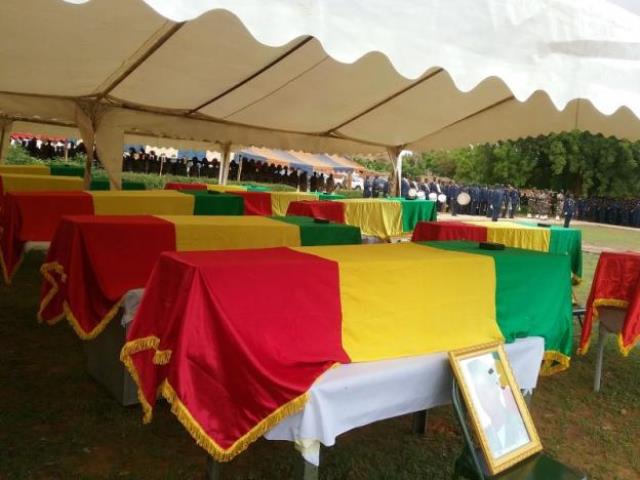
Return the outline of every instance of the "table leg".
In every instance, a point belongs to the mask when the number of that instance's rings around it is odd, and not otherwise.
[[[604,349],[606,344],[606,339],[608,332],[602,323],[599,326],[599,337],[597,351],[596,367],[594,379],[594,392],[599,392],[601,388],[601,380],[603,364]]]
[[[319,467],[307,461],[301,456],[297,456],[297,460],[294,475],[294,480],[319,480]]]
[[[206,476],[206,480],[223,480],[223,468],[222,464],[213,459],[210,455],[207,458]]]
[[[425,433],[426,427],[427,414],[427,410],[424,410],[413,413],[412,418],[412,433],[421,435]]]

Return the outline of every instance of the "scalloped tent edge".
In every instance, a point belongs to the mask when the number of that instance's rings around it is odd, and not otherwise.
[[[182,24],[161,20],[153,9],[141,9],[142,0],[112,0],[107,11],[105,0],[95,0],[79,6],[35,0],[32,18],[49,24],[47,15],[64,14],[72,24],[85,25],[81,33],[68,32],[56,23],[63,58],[74,55],[76,35],[98,31],[87,40],[92,48],[101,47],[101,31],[107,39],[117,34],[132,53],[124,56],[115,47],[101,52],[103,62],[115,65],[106,77],[89,68],[93,50],[78,51],[80,75],[52,87],[46,79],[40,79],[29,58],[13,63],[14,68],[0,77],[0,120],[3,156],[15,122],[28,122],[53,135],[57,130],[76,129],[87,144],[94,144],[114,186],[120,186],[122,145],[133,138],[151,139],[149,143],[211,149],[213,143],[221,147],[228,164],[231,151],[250,146],[321,153],[388,153],[394,165],[401,150],[432,150],[578,129],[634,140],[640,139],[640,121],[632,111],[636,98],[623,89],[615,90],[617,79],[614,70],[607,80],[612,84],[594,84],[594,94],[584,100],[557,93],[570,91],[573,80],[579,93],[590,85],[583,78],[559,78],[560,71],[544,72],[554,84],[547,92],[533,82],[522,81],[523,71],[506,71],[496,62],[478,63],[467,77],[453,58],[438,62],[442,55],[434,51],[429,64],[442,64],[444,68],[426,68],[416,62],[422,73],[413,81],[401,77],[395,45],[367,42],[355,27],[336,30],[334,14],[323,17],[327,32],[303,19],[300,5],[325,5],[324,1],[302,2],[287,9],[283,0],[275,0],[265,5],[261,19],[270,8],[279,8],[285,19],[298,15],[302,21],[292,29],[261,28],[249,6],[258,0],[247,0],[235,8],[225,0],[184,0],[180,5],[194,5],[202,10],[195,19]],[[537,7],[514,9],[509,18],[501,14],[492,19],[507,23],[504,30],[550,20]],[[635,20],[615,17],[616,23],[609,25],[612,38],[627,38]],[[606,86],[613,92],[605,103],[607,110],[628,100],[630,107],[619,107],[609,116],[595,108],[604,104],[597,88]],[[23,44],[20,35],[13,39],[17,56],[48,36],[39,34]],[[129,14],[140,30],[125,36],[117,16]],[[206,34],[212,26],[235,34],[234,39],[217,38],[209,46]],[[7,23],[15,12],[26,15],[20,0],[6,0]],[[237,58],[236,43],[244,47],[243,65],[206,63]],[[407,41],[408,52],[424,46],[391,29],[385,34],[398,33],[397,42]],[[203,66],[203,78],[193,73],[178,75],[185,66]],[[544,5],[568,9],[567,0],[543,0]],[[400,0],[397,8],[430,4],[413,0]],[[638,78],[638,60],[626,71],[630,79]],[[0,52],[0,62],[15,60],[13,52]],[[204,103],[189,99],[192,91],[210,99]],[[567,62],[581,65],[580,59],[554,52]],[[177,4],[163,0],[143,0],[154,8],[161,4]],[[498,5],[500,0],[482,0],[485,7]],[[175,75],[165,83],[156,74]],[[352,45],[338,43],[351,34]],[[266,48],[257,39],[280,47]],[[457,54],[471,56],[460,45]],[[375,11],[378,0],[366,3]],[[277,30],[279,38],[264,37]],[[189,56],[180,54],[188,44]],[[382,53],[366,50],[377,46]],[[225,58],[226,49],[236,56]],[[632,34],[640,40],[640,28]],[[352,60],[348,66],[336,60]],[[227,169],[221,169],[223,183]],[[196,87],[212,89],[200,92]]]

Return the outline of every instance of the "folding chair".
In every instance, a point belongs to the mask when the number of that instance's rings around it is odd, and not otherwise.
[[[583,327],[584,317],[586,314],[586,308],[578,305],[575,305],[572,312],[574,317],[577,319],[580,324],[581,328]]]
[[[466,409],[462,400],[457,382],[454,379],[452,389],[452,403],[463,433],[465,444],[463,451],[456,461],[453,479],[484,480],[587,480],[586,475],[563,464],[543,452],[534,455],[505,471],[493,476],[488,473],[488,469],[481,450],[475,446],[469,426]]]

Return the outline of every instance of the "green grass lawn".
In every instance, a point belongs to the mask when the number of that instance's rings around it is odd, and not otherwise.
[[[39,325],[35,319],[40,282],[37,270],[42,256],[34,252],[28,256],[12,287],[0,285],[0,479],[202,479],[206,456],[162,403],[156,411],[154,421],[148,426],[142,425],[140,408],[122,408],[86,374],[81,343],[65,321],[53,327]],[[636,350],[625,359],[617,351],[613,337],[607,347],[602,394],[591,393],[595,353],[594,347],[585,357],[574,357],[570,370],[551,377],[541,378],[534,399],[532,412],[545,448],[562,460],[586,470],[591,480],[640,479],[639,433],[640,426],[640,356]],[[431,411],[425,437],[410,434],[411,417],[405,416],[364,427],[340,436],[335,447],[323,449],[321,479],[350,480],[381,479],[449,479],[453,463],[463,443],[449,406]],[[227,466],[228,479],[290,479],[297,457],[291,443],[260,440]],[[640,237],[640,231],[621,234],[618,230],[588,227],[583,230],[585,242],[595,245],[620,245]],[[586,254],[582,296],[587,290],[598,255]]]
[[[582,239],[584,244],[621,250],[633,250],[640,251],[640,229],[626,229],[614,228],[592,224],[593,225],[571,225],[575,228],[579,228],[582,232]]]

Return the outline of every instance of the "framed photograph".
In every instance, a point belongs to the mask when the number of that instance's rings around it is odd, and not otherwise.
[[[450,362],[478,442],[481,448],[491,475],[499,473],[543,449],[526,404],[514,377],[503,347],[499,342],[455,351],[449,353]]]

